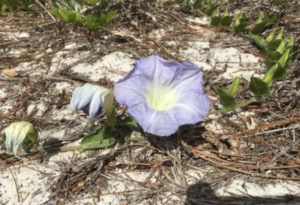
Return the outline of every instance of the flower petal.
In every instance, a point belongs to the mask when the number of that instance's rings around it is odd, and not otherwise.
[[[139,74],[140,75],[134,75],[134,72],[129,72],[126,76],[115,85],[114,92],[115,97],[117,101],[121,104],[129,106],[132,106],[136,104],[143,103],[145,100],[145,96],[147,93],[147,83],[151,81],[144,76]]]
[[[88,114],[93,118],[95,118],[99,116],[101,112],[104,105],[104,100],[106,95],[107,95],[112,92],[108,89],[100,86],[87,83],[84,86],[78,87],[74,90],[73,95],[72,93],[71,105],[74,110],[82,110],[87,114]],[[108,99],[112,99],[110,102],[111,104],[106,103],[107,110],[111,109],[112,110],[113,108],[113,95]]]
[[[136,105],[128,109],[128,113],[137,121],[145,132],[153,134],[160,136],[168,136],[174,133],[175,133],[178,128],[178,124],[177,123],[176,118],[174,118],[173,113],[168,111],[159,111],[155,110],[150,107],[146,104],[147,103],[142,104],[143,103]]]
[[[32,124],[28,122],[24,121],[20,121],[22,122],[16,122],[9,125],[4,131],[6,138],[6,143],[5,141],[6,147],[7,154],[8,153],[13,152],[16,156],[18,155],[18,151],[23,145],[25,139],[28,135],[28,134],[36,132]]]
[[[87,83],[83,86],[79,87],[75,88],[75,89],[72,95],[71,101],[71,105],[74,110],[80,110],[88,106],[93,96],[97,89],[98,88],[94,85]]]
[[[172,110],[179,126],[190,124],[194,124],[204,120],[204,119],[208,112],[209,111],[210,103],[208,96],[206,94],[198,93],[188,93],[182,97],[174,107]]]
[[[141,59],[136,62],[135,68],[131,71],[115,85],[115,93],[116,99],[120,104],[127,105],[129,114],[139,123],[145,132],[161,136],[166,136],[174,133],[181,125],[192,124],[202,121],[207,114],[209,109],[209,101],[208,96],[204,93],[203,86],[202,72],[198,66],[192,63],[185,61],[181,63],[173,62],[168,61],[158,56],[149,56],[151,57]]]
[[[94,94],[90,102],[89,111],[89,115],[93,118],[95,118],[99,116],[102,110],[104,103],[104,98],[107,93],[108,93],[108,89],[103,88],[99,86],[97,87],[99,87],[97,91]]]

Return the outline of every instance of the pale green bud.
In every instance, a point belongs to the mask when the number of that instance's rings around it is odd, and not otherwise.
[[[272,83],[273,77],[278,68],[278,64],[276,64],[272,66],[265,75],[265,78],[264,76],[263,81],[269,85],[269,87]]]
[[[285,67],[289,58],[290,53],[291,49],[287,49],[278,61],[278,63],[279,63],[281,67]]]
[[[264,16],[263,12],[260,12],[260,15],[257,21],[256,20],[256,24],[259,24],[263,22],[263,18]]]
[[[274,38],[275,34],[277,30],[276,28],[274,29],[273,30],[268,36],[266,39],[267,44],[268,43],[271,42]]]
[[[290,48],[294,46],[294,38],[292,34],[290,38],[290,39],[287,45],[287,48]]]
[[[239,86],[241,78],[242,77],[236,77],[229,88],[228,93],[232,96],[233,96],[237,93]]]
[[[276,40],[282,40],[284,28],[282,28],[278,34],[276,38]]]
[[[278,52],[281,54],[283,54],[283,53],[285,50],[287,43],[287,41],[286,40],[282,40],[280,44],[276,50]]]
[[[21,122],[16,122],[12,123],[7,127],[4,130],[4,136],[6,148],[6,152],[9,154],[13,153],[14,155],[23,154],[25,150],[26,151],[26,153],[31,146],[36,144],[38,139],[38,134],[37,132],[31,123],[26,121],[19,121]]]

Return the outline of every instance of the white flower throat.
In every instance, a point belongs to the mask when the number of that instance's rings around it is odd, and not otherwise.
[[[177,102],[179,98],[179,96],[173,88],[169,85],[160,85],[156,84],[152,83],[154,84],[149,84],[147,93],[145,97],[146,97],[146,101],[149,106],[156,110],[167,110],[172,108]]]

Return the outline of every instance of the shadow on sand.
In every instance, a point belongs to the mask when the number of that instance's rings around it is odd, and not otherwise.
[[[223,205],[221,204],[228,205],[270,205],[277,204],[284,205],[288,204],[289,205],[300,205],[300,198],[289,195],[283,196],[265,197],[267,198],[259,197],[253,197],[249,196],[243,197],[217,197],[214,193],[214,192],[209,185],[210,184],[200,182],[198,183],[193,185],[188,188],[186,193],[187,197],[186,202],[185,200],[185,205],[216,205],[214,204]]]

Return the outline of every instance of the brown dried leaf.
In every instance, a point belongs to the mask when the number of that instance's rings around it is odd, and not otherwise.
[[[19,72],[18,74],[16,71],[9,69],[3,69],[2,72],[3,73],[6,75],[10,76],[15,77],[19,76]]]

